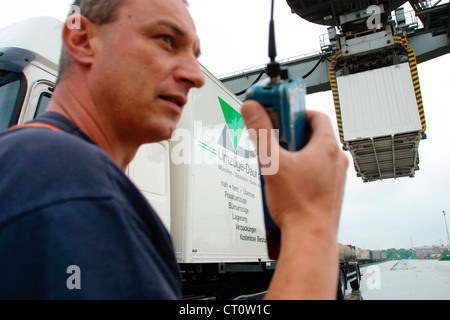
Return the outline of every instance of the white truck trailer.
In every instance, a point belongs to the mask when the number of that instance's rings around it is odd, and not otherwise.
[[[183,288],[185,297],[202,297],[229,298],[266,291],[276,264],[268,258],[262,204],[259,167],[256,152],[240,114],[241,101],[231,93],[210,73],[202,67],[206,81],[204,88],[191,90],[188,101],[178,126],[171,140],[143,145],[127,169],[127,174],[140,189],[158,213],[172,237],[178,261],[183,275]],[[63,22],[47,17],[37,17],[10,26],[0,31],[0,130],[29,121],[45,111],[57,79]]]
[[[277,263],[268,258],[263,212],[259,167],[255,147],[251,142],[240,113],[241,101],[202,66],[206,81],[204,88],[191,90],[189,99],[177,128],[171,140],[142,146],[127,169],[127,173],[147,198],[158,213],[171,235],[182,274],[184,298],[202,298],[229,299],[259,293],[256,297],[263,297]],[[44,111],[49,101],[57,79],[63,22],[47,17],[38,17],[14,24],[0,31],[0,132],[16,124],[22,124],[33,119]],[[359,268],[341,264],[345,281],[340,288],[347,288],[347,281],[359,284]]]

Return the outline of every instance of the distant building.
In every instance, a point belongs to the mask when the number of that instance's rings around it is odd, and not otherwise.
[[[428,246],[416,247],[414,248],[418,259],[437,259],[441,253],[443,253],[449,247],[445,246],[441,245],[441,246],[434,245],[432,246]]]

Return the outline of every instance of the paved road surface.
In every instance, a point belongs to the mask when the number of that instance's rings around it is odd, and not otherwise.
[[[346,300],[446,300],[450,300],[450,261],[422,260],[402,260],[398,261],[390,261],[375,265],[360,268],[363,274],[360,291],[355,291],[347,290],[346,295]]]

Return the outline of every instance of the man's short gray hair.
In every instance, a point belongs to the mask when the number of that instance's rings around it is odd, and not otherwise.
[[[114,22],[117,17],[117,12],[119,7],[127,2],[132,0],[75,0],[72,6],[79,8],[79,13],[84,16],[90,21],[95,24],[100,25],[107,23]],[[61,79],[67,67],[71,62],[72,60],[68,51],[64,45],[63,46],[62,51],[60,59],[59,72],[59,79]],[[188,5],[188,0],[181,0],[184,4]],[[68,16],[72,15],[72,11]]]
[[[72,9],[75,5],[78,9],[78,13],[84,16],[89,20],[94,23],[99,25],[114,21],[116,19],[117,7],[129,0],[75,0],[71,7]],[[59,79],[63,78],[64,73],[68,65],[71,63],[72,59],[65,45],[63,46],[60,59],[59,70]],[[72,11],[69,15],[69,18],[72,14]]]

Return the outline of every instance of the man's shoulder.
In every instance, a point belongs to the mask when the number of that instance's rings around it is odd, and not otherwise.
[[[106,154],[95,145],[69,133],[41,128],[26,128],[0,135],[0,202],[4,209],[8,209],[12,215],[39,207],[73,199],[114,197],[113,179],[120,177],[120,173]]]
[[[22,166],[27,165],[31,166],[37,170],[53,171],[63,167],[66,170],[73,167],[83,168],[87,170],[92,167],[100,166],[107,161],[107,157],[102,150],[95,145],[69,133],[62,131],[56,131],[45,128],[22,128],[0,135],[0,163],[6,165],[10,164],[15,166],[20,165]]]

